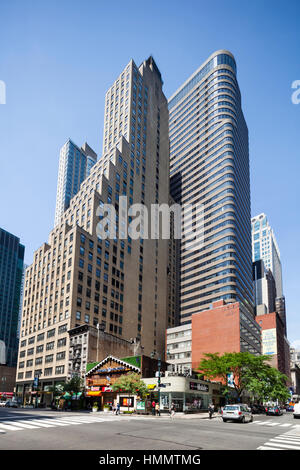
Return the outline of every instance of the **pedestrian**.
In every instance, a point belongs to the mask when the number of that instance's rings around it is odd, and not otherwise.
[[[175,410],[176,412],[175,405],[173,402],[171,405],[170,412],[170,416],[172,419],[175,415]]]
[[[214,412],[214,404],[212,403],[211,402],[208,409],[209,413],[209,419],[211,419]]]
[[[151,405],[152,407],[152,415],[155,416],[155,408],[156,404],[154,400],[153,401]]]
[[[117,403],[116,410],[116,415],[119,415],[120,413],[120,403]]]
[[[160,416],[160,407],[158,401],[155,406],[156,416]]]

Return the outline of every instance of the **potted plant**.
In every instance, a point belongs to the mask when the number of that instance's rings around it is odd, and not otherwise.
[[[94,403],[92,409],[93,412],[97,412],[98,410],[98,404],[96,403]]]
[[[108,405],[104,405],[103,409],[105,413],[106,412],[109,412],[110,410],[110,406]]]

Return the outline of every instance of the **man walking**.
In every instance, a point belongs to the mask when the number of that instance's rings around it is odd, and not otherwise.
[[[160,407],[158,401],[155,406],[156,416],[160,416]]]
[[[175,404],[173,403],[171,404],[170,413],[170,417],[173,418],[174,418],[175,414]]]
[[[209,413],[209,419],[212,419],[212,416],[214,412],[214,404],[212,403],[211,402],[208,409]]]

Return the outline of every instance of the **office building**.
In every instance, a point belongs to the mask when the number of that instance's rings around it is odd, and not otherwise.
[[[64,211],[69,207],[70,201],[77,193],[79,190],[81,183],[89,176],[91,169],[97,160],[97,155],[86,143],[80,148],[69,139],[68,139],[61,149],[60,153],[56,201],[55,222],[55,226],[59,224]]]
[[[136,238],[129,235],[126,227],[127,201],[129,209],[134,203],[142,203],[146,209],[155,203],[169,203],[169,163],[168,110],[167,101],[163,93],[161,75],[152,57],[138,67],[131,61],[106,94],[104,131],[107,135],[106,150],[94,166],[63,214],[60,223],[50,233],[48,243],[44,243],[34,254],[33,262],[26,271],[17,379],[18,394],[22,395],[30,391],[34,377],[39,376],[41,391],[52,384],[67,380],[72,370],[69,366],[70,340],[68,331],[85,324],[93,326],[104,325],[105,331],[128,341],[138,338],[146,355],[155,352],[163,358],[165,346],[165,331],[168,326],[174,326],[175,312],[173,297],[168,295],[168,286],[175,286],[174,258],[168,256],[173,242],[167,239]],[[115,209],[116,221],[103,235],[105,219],[101,214],[104,204],[109,204],[111,213]],[[141,220],[140,234],[146,234],[146,226]]]
[[[253,263],[253,279],[254,287],[255,307],[255,311],[256,315],[271,313],[275,312],[276,288],[275,280],[272,273],[270,269],[266,270],[263,260],[258,260]]]
[[[185,224],[191,228],[198,224],[201,244],[197,241],[187,247],[185,239],[182,239],[180,250],[180,323],[185,324],[192,322],[193,315],[210,308],[212,303],[222,300],[226,303],[240,302],[242,312],[254,324],[251,243],[251,225],[248,132],[241,106],[241,97],[237,79],[236,63],[232,53],[220,50],[210,56],[169,99],[169,113],[171,195],[178,204],[202,205],[202,212],[191,211],[185,219]]]
[[[282,297],[283,293],[282,280],[282,270],[280,257],[280,253],[274,232],[268,221],[267,216],[263,213],[251,219],[252,225],[252,253],[253,263],[261,259],[262,259],[267,270],[270,269],[275,280],[277,297]]]
[[[0,341],[5,342],[6,358],[6,364],[9,366],[16,366],[17,362],[18,346],[18,330],[19,312],[22,280],[23,264],[25,248],[20,242],[18,237],[0,228]]]

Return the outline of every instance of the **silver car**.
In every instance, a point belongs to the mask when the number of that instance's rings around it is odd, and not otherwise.
[[[245,423],[246,421],[251,422],[253,421],[253,416],[251,410],[247,405],[239,404],[233,404],[231,405],[227,405],[223,408],[222,413],[222,418],[224,422],[228,422],[226,421],[231,420],[242,422],[240,423]]]

